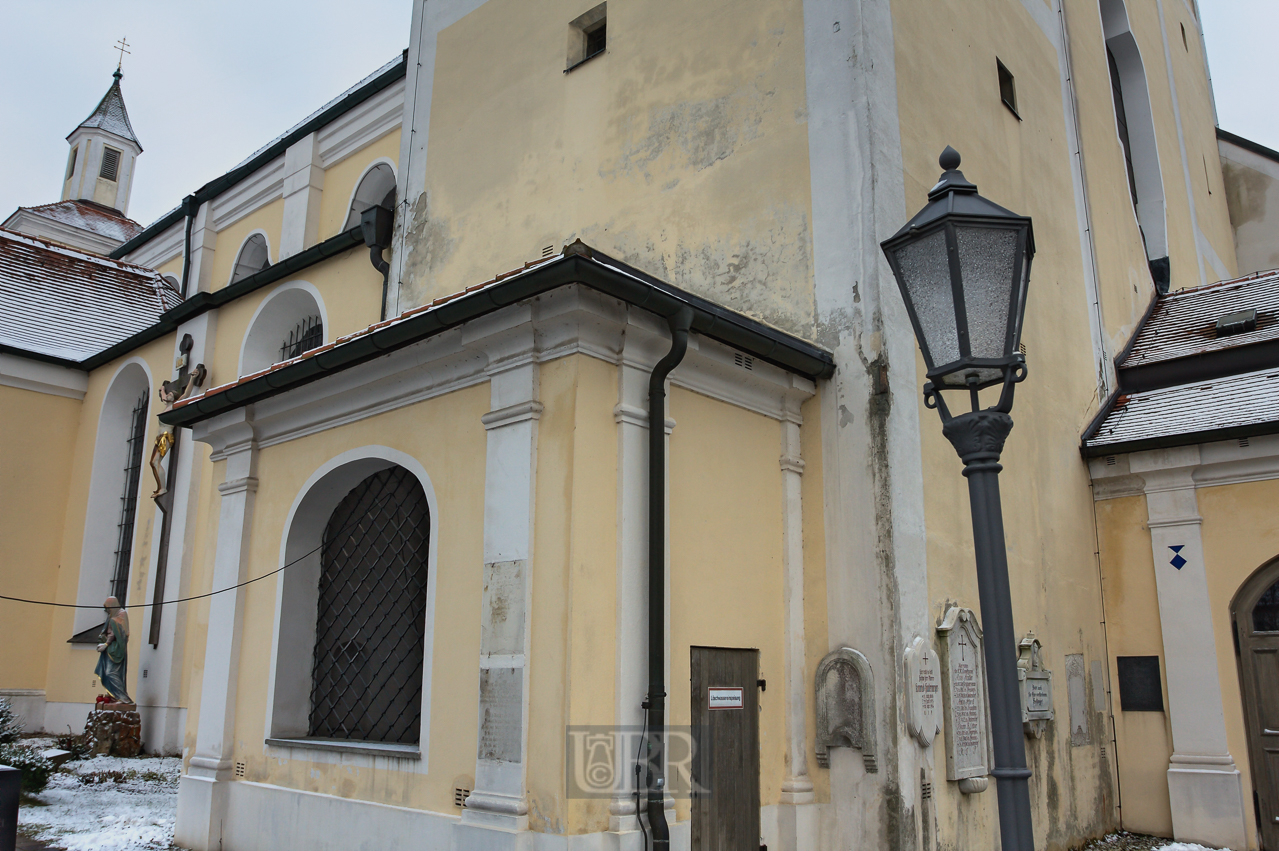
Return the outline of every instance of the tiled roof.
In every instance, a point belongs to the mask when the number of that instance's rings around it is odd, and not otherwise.
[[[118,70],[114,73],[115,80],[92,113],[75,129],[86,128],[94,128],[101,129],[134,142],[141,147],[131,126],[121,93],[120,82],[122,75]]]
[[[1160,298],[1151,314],[1139,331],[1130,351],[1119,367],[1136,367],[1279,339],[1279,269],[1242,278],[1174,292]],[[1256,330],[1217,338],[1216,323],[1221,316],[1255,307],[1257,314]]]
[[[1135,393],[1119,397],[1094,434],[1084,441],[1093,454],[1110,454],[1105,451],[1110,446],[1117,451],[1129,451],[1132,447],[1119,448],[1120,444],[1170,445],[1174,442],[1204,442],[1215,439],[1212,432],[1220,432],[1227,437],[1229,430],[1269,424],[1279,424],[1279,367],[1207,381]],[[1181,436],[1194,436],[1194,441],[1174,441]]]
[[[121,243],[131,238],[142,230],[142,225],[128,218],[117,210],[86,200],[68,200],[32,207],[20,207],[18,211],[25,211],[29,214],[49,218],[70,226],[82,229]]]
[[[51,357],[81,361],[155,323],[162,313],[180,303],[180,296],[153,270],[79,251],[51,242],[0,229],[0,345]]]

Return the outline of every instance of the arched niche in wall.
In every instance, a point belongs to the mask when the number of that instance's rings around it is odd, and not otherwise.
[[[322,298],[315,286],[303,281],[283,283],[262,301],[251,319],[242,344],[238,370],[240,376],[254,373],[318,347],[324,344],[327,318]]]
[[[1143,237],[1147,256],[1155,273],[1157,265],[1162,264],[1166,283],[1167,242],[1164,193],[1147,79],[1138,45],[1131,30],[1124,0],[1099,0],[1117,132],[1125,160],[1133,204]]]
[[[428,519],[427,576],[422,653],[421,716],[418,746],[422,752],[421,766],[426,765],[429,718],[439,508],[431,481],[423,466],[409,454],[383,446],[365,446],[342,453],[315,471],[294,500],[287,519],[279,556],[281,566],[290,565],[279,574],[276,608],[276,628],[271,657],[268,737],[279,740],[305,737],[309,734],[313,668],[321,585],[323,538],[335,511],[353,491],[374,475],[393,468],[414,478],[424,494]]]
[[[342,229],[344,232],[360,225],[361,215],[365,209],[376,206],[382,206],[394,211],[396,202],[396,176],[393,165],[389,161],[379,160],[370,166],[361,177],[353,193],[345,222]]]
[[[85,523],[77,593],[77,605],[99,606],[112,591],[118,565],[122,564],[126,590],[129,582],[129,566],[133,560],[137,512],[144,504],[142,492],[146,485],[138,459],[145,455],[144,441],[155,403],[150,373],[143,361],[132,359],[121,366],[109,384],[99,414],[85,514]],[[101,625],[106,617],[101,609],[76,609],[73,631],[77,634]]]
[[[246,238],[239,249],[230,280],[230,284],[246,278],[270,266],[269,253],[269,246],[265,233],[261,231],[255,231]]]

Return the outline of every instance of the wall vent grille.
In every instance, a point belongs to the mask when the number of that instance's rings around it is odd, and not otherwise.
[[[554,252],[554,245],[548,245],[542,248],[541,253],[542,258],[548,258],[552,256]]]
[[[465,801],[470,794],[471,790],[458,787],[454,789],[454,805],[462,809],[465,805]]]
[[[244,778],[246,775],[246,762],[236,762],[234,768],[234,774],[236,778]]]
[[[1238,440],[1239,446],[1242,448],[1248,447],[1250,445],[1250,441],[1248,437],[1243,437]]]
[[[753,370],[754,358],[740,353],[734,353],[734,362],[736,366],[748,370]]]
[[[1106,466],[1115,466],[1117,462],[1116,456],[1107,456],[1106,461]]]

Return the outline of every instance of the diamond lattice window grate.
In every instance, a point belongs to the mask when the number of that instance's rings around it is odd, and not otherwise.
[[[420,739],[421,701],[429,527],[429,515],[422,485],[405,468],[393,467],[368,477],[342,500],[331,517],[322,544],[309,735],[324,738],[416,744]]]

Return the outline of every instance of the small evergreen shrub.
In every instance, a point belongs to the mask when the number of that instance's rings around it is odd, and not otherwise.
[[[54,768],[52,762],[42,756],[40,751],[34,748],[10,743],[0,743],[0,764],[17,769],[22,773],[22,791],[31,794],[38,793],[44,789]]]
[[[0,744],[14,744],[21,735],[23,728],[15,715],[9,700],[5,698],[0,698]]]

